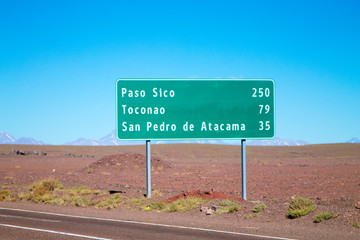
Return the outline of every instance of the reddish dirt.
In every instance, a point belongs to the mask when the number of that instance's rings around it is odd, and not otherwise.
[[[360,234],[360,230],[351,226],[360,219],[360,210],[354,206],[360,206],[360,144],[328,144],[326,145],[312,145],[297,147],[247,147],[247,190],[248,200],[267,203],[268,208],[260,217],[253,220],[247,218],[246,223],[263,224],[273,221],[279,224],[278,228],[295,227],[301,226],[318,231],[314,238],[323,236],[334,239],[341,238],[339,233]],[[118,190],[123,192],[124,197],[141,197],[146,193],[145,146],[113,146],[99,147],[0,145],[0,185],[19,193],[26,186],[35,181],[50,177],[58,178],[66,187],[85,185],[105,191]],[[183,197],[197,195],[212,199],[227,198],[241,201],[241,167],[240,160],[241,152],[239,146],[204,145],[188,144],[152,145],[152,187],[162,194],[158,199],[171,201]],[[285,213],[290,200],[296,196],[309,197],[317,203],[317,209],[314,213],[300,219],[290,220],[285,218]],[[339,216],[335,219],[316,225],[311,220],[320,210],[337,212]],[[243,211],[227,217],[230,223],[243,222],[244,216],[251,214],[252,202],[242,203]],[[17,150],[31,152],[25,155],[17,154]],[[314,237],[309,236],[301,235],[304,240]],[[46,152],[46,155],[38,155],[38,152]],[[196,216],[193,212],[189,215]]]
[[[314,145],[299,147],[248,147],[247,154],[247,187],[249,200],[288,200],[294,196],[301,196],[344,205],[353,205],[360,201],[360,144],[335,144],[333,145]],[[48,177],[57,177],[65,186],[84,185],[103,190],[127,190],[128,194],[139,195],[145,193],[146,179],[146,163],[143,146],[99,147],[43,146],[0,145],[0,181],[4,184],[26,185],[34,181]],[[213,190],[235,197],[241,197],[241,179],[240,148],[235,146],[172,144],[170,145],[157,145],[152,147],[152,187],[162,192],[164,197],[170,197],[189,191],[209,191]],[[46,156],[30,154],[26,155],[11,154],[13,149],[25,151],[47,152]],[[86,168],[92,168],[92,174],[86,173]]]
[[[176,195],[172,197],[165,199],[164,201],[168,203],[173,202],[179,199],[185,199],[189,197],[199,197],[205,199],[213,199],[211,200],[220,199],[228,199],[236,201],[242,202],[246,201],[244,199],[219,192],[211,190],[212,191],[206,191],[197,190],[193,191],[187,191],[182,194]]]
[[[126,171],[130,170],[136,166],[138,167],[136,168],[145,168],[146,166],[146,156],[136,153],[128,153],[124,154],[120,154],[108,156],[102,158],[96,161],[89,165],[90,168],[97,169],[107,169],[112,170],[115,166],[120,167],[121,172],[122,171]],[[151,158],[151,166],[154,168],[171,168],[171,165],[167,162],[155,157]]]

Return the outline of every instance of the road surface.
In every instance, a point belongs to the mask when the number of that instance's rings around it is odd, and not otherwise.
[[[58,214],[31,211],[15,209],[0,208],[0,239],[95,239],[157,239],[155,240],[169,239],[173,240],[180,239],[196,239],[201,240],[210,239],[239,239],[244,240],[287,239],[282,238],[221,231],[206,229],[184,227],[141,222],[95,218]]]

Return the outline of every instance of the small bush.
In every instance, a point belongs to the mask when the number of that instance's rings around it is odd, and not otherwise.
[[[39,189],[43,188],[44,189],[40,192],[47,191],[53,191],[56,189],[63,189],[64,187],[59,180],[58,180],[54,178],[48,178],[50,179],[45,179],[34,183],[31,185],[29,190],[32,191],[36,191],[36,189]]]
[[[101,201],[100,201],[96,204],[95,208],[100,209],[104,208],[110,210],[117,208],[119,203],[123,202],[123,200],[120,194],[115,194],[114,196],[106,198]]]
[[[196,208],[201,204],[210,201],[205,199],[197,197],[188,197],[184,199],[179,199],[171,203],[166,204],[163,210],[167,212],[183,212],[192,210]]]
[[[12,191],[8,190],[0,190],[0,201],[9,200],[11,200],[13,196],[13,195]]]
[[[64,200],[61,198],[57,198],[52,200],[51,200],[47,203],[54,205],[60,206],[60,205],[64,204]]]
[[[155,201],[157,202],[152,202],[148,204],[144,207],[142,209],[146,211],[156,210],[160,210],[164,209],[166,204],[162,201]]]
[[[55,199],[56,197],[57,196],[47,193],[46,193],[37,199],[41,202],[43,202],[47,204],[51,201]]]
[[[360,221],[357,221],[357,222],[352,225],[352,226],[356,228],[360,228]]]
[[[257,205],[252,209],[252,212],[257,213],[264,211],[267,207],[264,203],[261,203]]]
[[[317,214],[314,219],[314,223],[319,223],[325,220],[329,220],[330,219],[338,217],[336,216],[338,215],[331,212],[322,212],[318,214]]]
[[[69,189],[65,190],[65,192],[67,192],[69,194],[74,196],[80,194],[78,195],[83,195],[83,196],[92,194],[94,190],[93,190],[90,188],[86,186],[81,186],[79,187],[73,187]]]
[[[86,173],[91,174],[93,174],[93,169],[89,167],[88,167],[86,168],[85,169]]]
[[[29,190],[32,192],[26,199],[31,200],[36,203],[42,202],[47,203],[55,198],[56,196],[48,194],[48,192],[64,188],[62,184],[61,184],[59,180],[52,178],[48,178],[50,179],[45,179],[34,183],[30,186]]]
[[[238,205],[233,205],[235,206],[230,206],[227,210],[228,213],[233,213],[238,211],[242,208]]]
[[[307,198],[299,197],[294,199],[290,202],[289,207],[286,214],[287,217],[292,219],[302,217],[300,216],[304,216],[315,210],[316,207],[314,202],[311,199]]]
[[[30,193],[21,193],[17,195],[17,199],[26,199],[33,202],[37,203],[42,202],[48,204],[56,205],[73,206],[84,207],[96,205],[101,201],[96,196],[102,195],[106,193],[99,190],[94,190],[86,186],[74,187],[68,189],[64,189],[63,185],[58,180],[53,178],[49,178],[41,181],[35,182],[29,187]],[[109,201],[112,201],[111,197]]]
[[[135,207],[138,207],[142,205],[146,199],[146,198],[130,198],[125,201],[124,202],[125,204],[129,204]]]
[[[83,195],[89,195],[93,193],[93,190],[90,188],[86,186],[80,186],[78,189],[78,194]]]
[[[232,200],[225,200],[219,203],[220,207],[220,211],[217,213],[232,213],[240,210],[241,208],[241,206],[236,202]]]
[[[225,200],[219,203],[219,205],[224,207],[228,206],[232,206],[238,203],[235,202],[235,201],[227,199],[228,200]]]
[[[17,197],[19,200],[28,199],[29,198],[29,194],[27,194],[23,192],[21,194],[20,192],[17,196]]]
[[[162,192],[161,194],[160,190],[156,189],[152,192],[152,197],[157,198],[162,196]]]
[[[63,189],[64,187],[59,180],[52,178],[48,178],[50,179],[46,179],[42,181],[42,185],[49,191],[54,191],[56,189]]]
[[[79,207],[84,207],[91,206],[97,204],[97,201],[92,199],[89,197],[74,197],[74,198],[72,202],[73,205]]]
[[[32,198],[38,198],[46,194],[47,193],[47,189],[44,186],[40,185],[35,188],[33,190]]]
[[[71,198],[70,195],[66,195],[68,194],[64,195],[60,198],[65,202],[70,201]]]
[[[79,195],[83,196],[94,195],[98,196],[97,195],[105,194],[105,192],[101,192],[100,190],[94,190],[87,186],[82,186],[78,187],[74,187],[64,190],[63,191],[71,195],[71,196],[75,196]]]
[[[259,215],[256,213],[251,213],[253,214],[245,215],[244,214],[244,219],[248,219],[257,217]]]
[[[174,202],[175,203],[171,203],[167,205],[166,206],[164,210],[167,212],[178,212],[180,211],[179,209],[179,205],[184,205],[183,202],[184,201],[180,201],[176,203]],[[183,210],[180,212],[183,212],[187,210]]]
[[[29,195],[28,200],[30,200],[36,203],[38,203],[42,202],[46,204],[51,203],[49,202],[53,200],[58,196],[50,194],[46,192],[45,194],[41,195]]]

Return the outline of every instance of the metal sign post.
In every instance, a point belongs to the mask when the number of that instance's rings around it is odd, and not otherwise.
[[[246,141],[247,140],[243,139],[241,141],[241,161],[242,179],[242,198],[245,200],[247,200],[246,187]]]
[[[150,147],[151,143],[150,140],[146,140],[146,173],[147,191],[147,198],[151,198],[151,154]]]

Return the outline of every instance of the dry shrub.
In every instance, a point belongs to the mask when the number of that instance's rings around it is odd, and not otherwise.
[[[225,200],[219,203],[220,207],[220,211],[217,213],[231,213],[236,212],[240,210],[241,210],[241,206],[236,202],[228,199],[229,200]]]
[[[360,221],[356,221],[352,226],[356,228],[360,228]]]
[[[311,199],[307,198],[299,197],[294,199],[290,202],[288,210],[286,215],[287,217],[292,219],[302,217],[300,216],[304,216],[315,210],[316,207],[314,202]]]
[[[157,198],[162,196],[162,194],[160,190],[156,189],[152,191],[152,197]]]
[[[9,200],[11,200],[13,196],[12,192],[9,190],[0,190],[0,201]]]
[[[267,207],[266,204],[262,203],[261,203],[257,205],[252,209],[252,212],[257,213],[264,211]]]
[[[123,202],[123,200],[120,194],[115,194],[115,195],[111,197],[105,198],[101,201],[96,204],[95,208],[99,209],[103,209],[104,208],[110,210],[114,209],[118,207],[119,203]]]
[[[50,179],[45,179],[34,183],[31,185],[29,189],[32,193],[28,196],[28,200],[31,200],[37,203],[39,202],[43,202],[48,203],[56,197],[47,193],[58,189],[62,189],[64,188],[60,181],[56,179],[52,178],[48,178]]]
[[[93,169],[89,167],[88,167],[86,168],[85,169],[86,173],[91,174],[93,174]]]
[[[205,199],[197,197],[188,197],[184,199],[179,199],[173,202],[166,204],[164,209],[163,210],[167,212],[183,212],[192,210],[196,208],[201,204],[210,201],[207,199]]]
[[[63,189],[64,187],[59,180],[58,180],[54,178],[49,178],[33,183],[30,187],[30,191],[37,191],[35,190],[39,188],[40,189],[42,188],[45,189],[40,191],[54,191],[56,189]],[[41,190],[37,190],[39,191]]]
[[[314,223],[319,223],[325,220],[329,220],[330,219],[338,217],[336,216],[338,215],[331,212],[322,212],[318,214],[317,214],[314,219]]]

